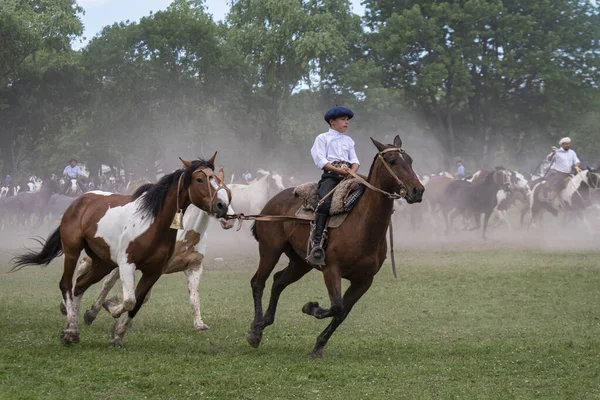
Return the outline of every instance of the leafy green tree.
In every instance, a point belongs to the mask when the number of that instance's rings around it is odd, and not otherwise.
[[[569,0],[553,1],[526,1],[470,0],[458,2],[367,0],[365,4],[367,9],[366,24],[371,28],[370,53],[383,70],[383,86],[403,89],[407,100],[428,121],[435,121],[433,129],[453,157],[459,149],[478,154],[483,165],[493,163],[496,151],[510,146],[516,156],[524,155],[527,144],[558,133],[567,123],[586,109],[585,100],[598,80],[598,7],[590,3]]]
[[[244,99],[249,106],[249,115],[253,116],[254,135],[260,137],[260,142],[263,149],[275,149],[280,141],[286,104],[294,93],[304,86],[309,86],[312,78],[321,72],[323,77],[329,73],[326,64],[329,59],[348,54],[348,41],[345,36],[348,27],[344,25],[344,21],[350,21],[356,29],[359,21],[351,14],[349,1],[345,0],[236,0],[233,4],[227,19],[230,26],[227,39],[240,53],[245,55],[245,61],[252,69],[248,75],[248,82],[252,86],[251,97]]]

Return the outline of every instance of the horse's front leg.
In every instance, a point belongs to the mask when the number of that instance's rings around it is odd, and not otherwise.
[[[189,267],[184,272],[187,278],[189,295],[189,302],[192,309],[194,321],[194,327],[197,332],[201,332],[209,330],[209,326],[204,323],[201,316],[200,305],[200,301],[198,289],[203,269],[202,259],[190,263]]]
[[[343,322],[350,312],[354,305],[370,287],[374,278],[369,276],[366,280],[358,282],[358,281],[351,282],[351,284],[344,294],[343,299],[342,312],[333,318],[331,322],[317,338],[315,346],[313,350],[309,355],[310,358],[323,358],[323,349],[332,335],[340,324]]]
[[[103,306],[114,318],[118,318],[124,313],[133,310],[136,304],[135,289],[135,275],[136,265],[132,263],[128,263],[125,255],[119,261],[119,267],[118,269],[122,284],[123,294],[123,302],[120,304],[109,300],[104,302]]]
[[[487,239],[486,234],[487,229],[489,221],[491,214],[491,212],[486,212],[484,216],[484,221],[483,226],[482,237],[485,241]]]
[[[123,341],[124,336],[128,329],[131,327],[133,319],[141,307],[146,301],[152,287],[161,276],[160,270],[159,272],[149,274],[147,273],[142,276],[135,290],[134,297],[136,301],[133,308],[128,312],[124,312],[115,322],[112,333],[112,337],[110,344],[114,346],[121,346]]]
[[[341,315],[343,308],[341,286],[341,274],[338,265],[331,265],[325,267],[323,271],[324,279],[329,295],[331,303],[330,309],[325,309],[320,307],[318,302],[309,302],[304,305],[302,309],[302,312],[320,319]]]

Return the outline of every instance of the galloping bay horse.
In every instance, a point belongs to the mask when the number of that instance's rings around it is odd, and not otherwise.
[[[374,277],[381,267],[386,257],[387,245],[385,236],[393,210],[393,194],[406,190],[405,200],[410,204],[421,201],[424,188],[412,168],[412,159],[402,148],[402,142],[397,135],[393,145],[384,145],[372,139],[378,151],[369,171],[368,182],[388,195],[372,190],[367,190],[340,227],[330,231],[326,253],[326,265],[322,270],[331,302],[330,309],[321,308],[317,302],[309,302],[303,306],[302,311],[319,319],[333,317],[332,321],[320,335],[310,356],[314,358],[322,357],[323,348],[336,329],[345,319],[354,305],[370,287]],[[283,290],[290,284],[297,281],[314,268],[305,262],[310,225],[291,219],[286,221],[256,221],[252,228],[253,233],[259,244],[260,261],[258,269],[251,281],[255,314],[247,340],[251,346],[258,347],[261,341],[264,328],[273,324],[278,300]],[[294,216],[303,201],[293,194],[293,189],[289,188],[274,196],[264,207],[261,214],[268,215]],[[283,253],[289,258],[288,266],[274,275],[269,307],[263,316],[262,300],[265,283]],[[341,278],[348,279],[352,283],[342,297]]]
[[[15,257],[13,271],[32,264],[38,265],[47,264],[64,252],[64,271],[59,285],[67,313],[67,321],[60,340],[66,345],[79,342],[78,314],[83,293],[92,285],[118,267],[123,289],[123,304],[105,304],[116,320],[111,345],[121,345],[125,334],[132,320],[142,305],[147,294],[158,279],[173,252],[178,229],[170,229],[179,210],[185,210],[190,203],[218,218],[225,217],[230,201],[230,192],[223,183],[222,178],[214,174],[215,154],[209,161],[197,160],[191,162],[182,160],[184,168],[164,176],[157,184],[147,184],[141,187],[132,195],[118,195],[111,193],[95,191],[86,193],[75,200],[64,213],[60,225],[49,237],[39,253],[31,251],[25,254]],[[82,249],[92,261],[92,265],[73,283],[73,276]],[[135,269],[140,269],[143,275],[135,288]]]

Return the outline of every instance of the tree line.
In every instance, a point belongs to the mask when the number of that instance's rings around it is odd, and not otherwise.
[[[71,157],[84,161],[90,171],[98,171],[102,163],[137,175],[153,176],[158,162],[164,169],[177,168],[177,156],[208,156],[219,149],[219,162],[235,169],[273,167],[288,171],[310,163],[309,150],[316,135],[326,130],[323,112],[337,103],[350,107],[356,113],[350,130],[365,163],[373,150],[367,147],[369,135],[387,141],[399,133],[413,153],[418,152],[418,172],[427,173],[451,167],[458,157],[472,168],[503,164],[522,169],[533,168],[561,136],[571,135],[581,158],[596,163],[600,157],[599,71],[600,15],[597,2],[573,0],[467,0],[462,1],[364,0],[365,16],[353,14],[349,0],[234,0],[224,22],[214,21],[201,0],[174,0],[166,10],[153,13],[136,22],[119,22],[106,27],[77,52],[70,44],[82,36],[81,7],[73,0],[1,0],[0,5],[0,167],[1,175],[59,172]]]

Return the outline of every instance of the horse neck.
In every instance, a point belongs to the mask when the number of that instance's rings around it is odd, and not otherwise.
[[[502,183],[498,183],[494,178],[495,174],[496,175],[497,171],[493,171],[495,172],[490,172],[486,177],[480,184],[481,185],[479,186],[492,188],[498,190],[503,186]]]
[[[169,230],[178,209],[186,210],[190,203],[187,189],[182,185],[178,195],[177,190],[177,182],[170,187],[162,208],[155,217],[155,223],[157,223],[160,230],[167,229]],[[174,229],[172,233],[175,233]],[[176,198],[179,197],[179,200]]]
[[[360,219],[358,223],[357,233],[361,233],[370,239],[382,239],[387,231],[393,210],[394,201],[383,194],[367,188],[361,200],[356,206],[357,210],[351,212]],[[372,185],[385,191],[390,192],[391,188],[382,187],[382,183],[384,174],[390,174],[379,162],[378,165],[374,166],[368,182]],[[378,162],[377,158],[374,162]]]
[[[587,184],[587,175],[588,171],[586,170],[581,172],[580,172],[573,177],[568,180],[567,184],[565,190],[564,188],[565,193],[569,198],[577,192],[581,187],[582,183]]]
[[[264,175],[266,176],[263,176],[254,183],[256,189],[267,191],[268,191],[270,183],[269,181],[270,177],[269,175]]]

